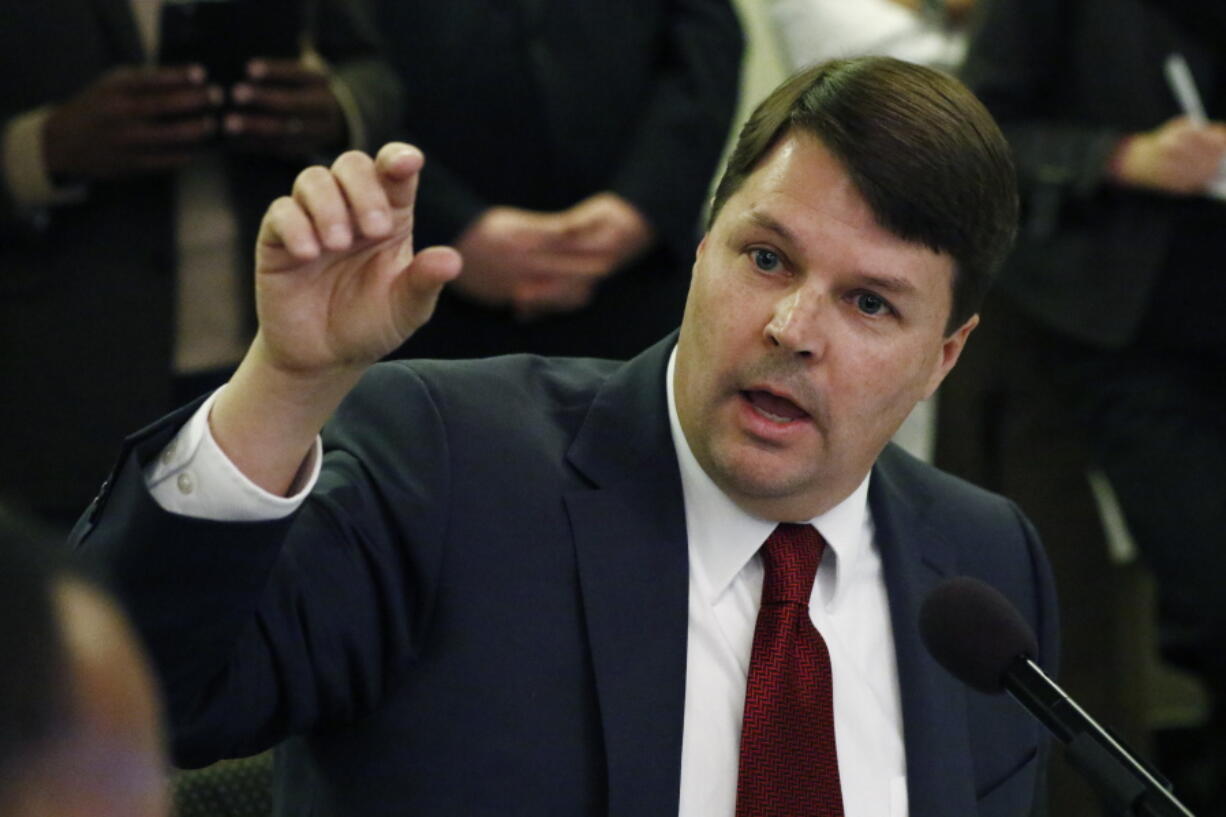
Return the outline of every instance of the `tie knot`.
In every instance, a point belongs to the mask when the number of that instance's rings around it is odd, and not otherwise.
[[[790,602],[808,605],[818,567],[826,541],[811,524],[780,523],[768,538],[761,551],[765,571],[762,604]]]

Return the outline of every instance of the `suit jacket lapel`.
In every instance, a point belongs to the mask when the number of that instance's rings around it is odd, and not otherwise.
[[[570,461],[593,482],[595,488],[567,495],[566,502],[574,533],[581,590],[605,739],[610,817],[675,816],[678,808],[688,620],[688,559],[680,477],[668,428],[664,376],[666,360],[675,339],[670,337],[621,369],[600,392],[570,452]]]
[[[114,44],[121,61],[127,63],[142,63],[146,60],[137,28],[130,0],[93,0],[97,13]]]
[[[896,452],[886,451],[875,469],[870,488],[870,501],[887,589],[899,672],[904,729],[909,807],[910,814],[975,814],[976,795],[969,743],[965,688],[930,657],[921,641],[918,626],[919,609],[926,595],[940,580],[957,573],[956,557],[934,525],[926,519],[923,488],[915,484],[900,485],[900,475],[888,466]]]

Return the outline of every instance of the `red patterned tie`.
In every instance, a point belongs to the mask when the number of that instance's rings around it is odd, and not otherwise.
[[[740,752],[736,817],[840,817],[844,814],[835,744],[831,671],[828,650],[809,617],[809,600],[825,541],[811,525],[779,524],[761,550],[765,573],[761,604],[754,636],[747,687]]]

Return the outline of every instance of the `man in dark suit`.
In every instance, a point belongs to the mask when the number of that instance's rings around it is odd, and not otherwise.
[[[67,526],[96,489],[95,469],[105,467],[123,433],[170,410],[175,379],[236,365],[255,327],[249,294],[250,260],[238,247],[252,246],[263,209],[313,157],[386,140],[397,117],[397,85],[391,69],[378,58],[372,33],[346,1],[301,0],[256,5],[299,13],[279,22],[295,55],[302,35],[310,37],[317,59],[311,65],[261,41],[249,53],[266,58],[264,75],[243,77],[247,95],[233,101],[223,122],[217,105],[222,79],[162,52],[169,64],[156,67],[159,48],[159,0],[56,0],[10,7],[0,32],[0,132],[4,156],[0,170],[0,379],[10,384],[0,405],[0,424],[9,429],[0,456],[0,495]],[[183,305],[205,311],[205,322],[192,338],[203,347],[205,361],[181,360],[176,347],[185,340]],[[201,278],[201,270],[224,281],[193,300],[184,284]],[[218,254],[187,268],[183,249],[193,241]],[[228,244],[212,239],[205,221],[235,230]],[[238,34],[212,44],[221,52],[238,49]],[[199,195],[201,176],[220,193]],[[195,217],[183,216],[185,204],[196,206]],[[344,116],[338,93],[350,97]],[[220,331],[208,318],[223,317]]]
[[[430,157],[418,205],[417,235],[423,243],[455,245],[465,257],[464,271],[444,291],[431,322],[407,342],[401,356],[460,358],[517,352],[629,358],[675,327],[684,305],[688,267],[703,208],[736,107],[743,38],[730,0],[540,0],[427,2],[423,0],[378,0],[373,5],[405,92],[404,137]]]
[[[775,574],[757,550],[783,529],[818,538],[804,623],[828,648],[823,772],[815,785],[846,815],[1024,815],[1038,805],[1042,748],[1038,726],[1010,701],[968,692],[935,665],[921,647],[915,618],[924,594],[945,575],[972,574],[1001,589],[1039,633],[1041,664],[1054,663],[1056,622],[1050,579],[1034,532],[1011,504],[937,472],[887,444],[900,421],[950,371],[977,321],[976,305],[1013,232],[1015,197],[1004,138],[967,90],[943,74],[894,60],[874,58],[823,65],[797,75],[764,101],[745,129],[716,195],[680,331],[628,363],[515,356],[482,361],[371,364],[427,319],[439,289],[460,270],[452,249],[411,250],[412,209],[422,154],[404,144],[306,171],[266,217],[259,250],[261,332],[232,381],[203,406],[191,406],[133,438],[116,473],[75,532],[78,544],[108,564],[165,677],[178,759],[192,765],[282,742],[280,806],[284,814],[477,814],[752,815],[797,810],[746,803],[761,768],[741,743],[743,706],[758,660],[759,600]],[[779,697],[781,708],[812,705],[808,694]],[[321,454],[315,435],[332,414]]]
[[[1111,481],[1133,538],[1157,581],[1161,643],[1167,657],[1203,678],[1213,702],[1206,755],[1213,756],[1206,810],[1226,809],[1226,607],[1218,579],[1226,570],[1226,385],[1226,325],[1211,306],[1226,298],[1226,277],[1219,270],[1226,253],[1226,53],[1226,13],[1222,4],[1190,0],[1151,2],[1147,0],[986,0],[962,75],[1001,124],[1018,157],[1024,213],[1017,248],[1001,270],[998,305],[1019,315],[1007,344],[1025,348],[1034,360],[1032,378],[1068,408],[1094,462]],[[991,406],[1012,398],[1024,375],[994,359],[988,367]],[[1166,66],[1173,54],[1183,59],[1202,110],[1187,110]],[[1051,470],[1046,451],[1030,446],[1014,453],[1003,449],[1011,434],[998,428],[984,436],[1004,442],[988,459],[1026,461],[1042,454],[1039,467]],[[1055,525],[1070,515],[1067,503],[1047,501],[1052,510],[1035,507],[1032,513],[1051,516]]]

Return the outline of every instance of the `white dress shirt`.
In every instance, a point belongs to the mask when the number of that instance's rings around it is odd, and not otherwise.
[[[681,471],[690,559],[689,632],[680,811],[681,817],[730,817],[734,816],[742,716],[752,643],[763,583],[763,569],[757,552],[778,523],[748,515],[723,494],[696,461],[680,427],[672,388],[675,352],[668,366],[670,428]],[[867,503],[868,477],[848,498],[824,514],[809,521],[827,541],[810,602],[810,617],[826,643],[831,658],[837,751],[846,817],[906,817],[907,805],[900,694],[886,592]]]
[[[752,641],[764,576],[757,552],[777,523],[745,514],[718,489],[697,463],[679,426],[672,389],[675,351],[667,370],[669,421],[682,478],[690,562],[689,621],[679,817],[734,817],[742,715]],[[900,694],[886,592],[867,503],[868,477],[847,499],[812,522],[828,542],[809,605],[813,623],[822,634],[831,656],[836,740],[846,817],[906,817],[907,802]],[[247,480],[220,450],[208,429],[209,399],[163,452],[145,468],[146,480],[155,499],[167,510],[207,519],[248,520],[282,517],[292,512],[311,490],[319,474],[321,455],[318,439],[301,470],[291,498],[272,495]]]

